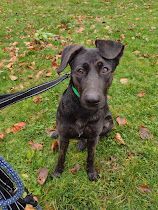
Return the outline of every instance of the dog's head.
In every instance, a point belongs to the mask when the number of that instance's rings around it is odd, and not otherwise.
[[[113,73],[119,63],[120,58],[123,54],[124,47],[121,43],[108,40],[96,40],[95,42],[96,48],[85,48],[79,45],[72,45],[68,46],[63,50],[61,60],[61,64],[57,71],[59,73],[65,69],[68,64],[70,65],[71,69],[71,83],[78,91],[80,95],[80,99],[81,105],[87,109],[97,109],[103,107],[105,104],[105,98],[108,89],[112,83]]]

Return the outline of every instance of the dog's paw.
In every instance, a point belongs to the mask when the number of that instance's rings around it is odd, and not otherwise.
[[[59,134],[58,136],[58,131],[56,130],[52,132],[51,131],[50,136],[53,140],[54,139],[58,138]]]
[[[84,151],[86,149],[87,145],[87,141],[85,140],[79,140],[79,142],[77,144],[77,150],[80,151]]]
[[[97,181],[99,178],[99,174],[95,171],[93,172],[88,172],[88,177],[90,181]]]
[[[60,178],[62,173],[63,172],[54,171],[51,175],[51,176],[53,179],[56,178]]]

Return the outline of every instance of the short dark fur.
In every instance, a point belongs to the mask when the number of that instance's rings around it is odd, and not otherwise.
[[[96,48],[89,49],[79,45],[70,45],[63,50],[61,64],[58,70],[59,74],[69,64],[71,68],[71,77],[69,85],[65,91],[60,102],[57,113],[57,129],[60,139],[60,148],[58,160],[55,170],[52,175],[54,177],[59,177],[64,169],[65,157],[69,143],[69,139],[76,138],[80,140],[79,147],[81,150],[86,146],[88,151],[87,162],[87,172],[90,180],[97,180],[98,175],[94,167],[95,148],[100,136],[104,136],[113,128],[113,120],[107,104],[107,92],[112,82],[113,77],[113,73],[123,53],[124,47],[121,43],[108,40],[96,40],[95,42]],[[76,96],[72,89],[72,85],[77,88],[80,94],[80,98]]]

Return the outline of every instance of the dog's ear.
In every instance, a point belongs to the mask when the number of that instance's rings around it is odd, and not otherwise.
[[[83,48],[83,46],[79,45],[72,45],[65,47],[62,53],[61,59],[61,63],[58,69],[57,70],[58,73],[62,72],[67,66],[71,61],[77,53],[79,53]]]
[[[96,40],[95,43],[96,46],[99,50],[101,56],[106,59],[116,59],[114,58],[120,59],[123,54],[124,46],[122,43],[109,40]]]

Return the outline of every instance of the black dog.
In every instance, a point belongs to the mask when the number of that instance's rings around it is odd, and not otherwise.
[[[95,42],[96,48],[85,48],[79,45],[71,45],[66,47],[63,51],[61,60],[61,64],[58,70],[58,74],[65,69],[68,64],[71,66],[71,77],[69,85],[65,91],[60,102],[57,113],[57,129],[60,139],[60,148],[58,160],[54,173],[51,175],[54,177],[59,177],[64,169],[65,157],[69,143],[69,139],[74,138],[78,138],[81,142],[80,146],[81,150],[86,144],[88,152],[87,163],[87,172],[90,180],[97,180],[98,175],[94,167],[94,160],[96,145],[100,136],[104,136],[113,128],[113,121],[107,103],[107,92],[112,82],[113,77],[113,73],[123,53],[124,47],[121,43],[108,40],[96,40]]]

